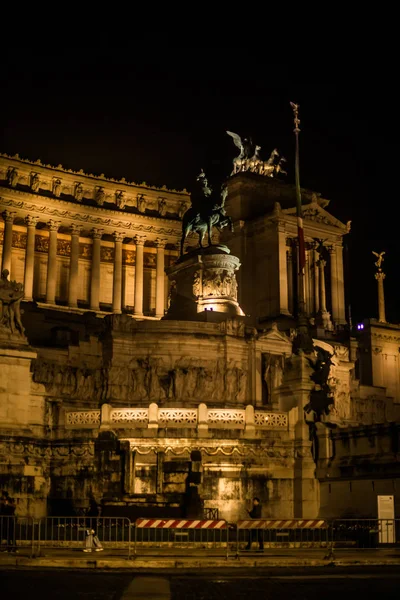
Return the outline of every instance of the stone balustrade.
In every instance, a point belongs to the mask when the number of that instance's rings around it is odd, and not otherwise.
[[[100,410],[93,410],[67,411],[65,415],[65,426],[69,429],[97,428],[106,429],[152,429],[189,428],[196,429],[200,436],[210,429],[224,429],[243,430],[247,435],[252,436],[256,430],[273,429],[287,430],[288,426],[288,414],[283,412],[268,412],[259,410],[255,411],[253,406],[249,405],[242,409],[228,408],[219,409],[209,408],[202,402],[197,409],[189,408],[161,408],[155,403],[151,403],[148,408],[114,408],[108,404],[104,404]]]

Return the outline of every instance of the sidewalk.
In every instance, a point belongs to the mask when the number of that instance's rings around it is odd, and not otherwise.
[[[237,557],[232,552],[227,559],[220,550],[207,550],[165,549],[143,550],[139,555],[128,558],[127,550],[104,550],[104,552],[83,553],[81,549],[41,549],[41,556],[32,558],[28,548],[20,548],[17,554],[0,553],[0,569],[9,568],[17,568],[92,569],[122,570],[159,569],[202,569],[268,567],[304,567],[333,566],[400,565],[400,549],[364,550],[335,550],[333,558],[328,557],[329,551],[325,549],[268,549],[263,552],[243,552]]]

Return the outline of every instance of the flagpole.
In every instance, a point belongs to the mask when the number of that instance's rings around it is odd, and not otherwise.
[[[294,120],[294,131],[296,143],[295,148],[295,177],[296,197],[298,240],[298,293],[297,301],[298,333],[294,341],[294,352],[301,350],[306,353],[313,353],[313,342],[309,332],[308,321],[305,310],[305,261],[306,263],[302,208],[301,197],[300,179],[299,156],[299,134],[300,132],[299,105],[292,102],[289,102],[293,110]]]
[[[298,303],[298,315],[303,315],[305,312],[305,248],[303,222],[303,218],[301,198],[300,178],[299,159],[299,134],[300,132],[299,105],[292,102],[290,102],[294,115],[294,130],[296,143],[295,148],[295,175],[296,197],[297,217],[298,239],[298,247],[299,255],[298,266],[299,270]]]

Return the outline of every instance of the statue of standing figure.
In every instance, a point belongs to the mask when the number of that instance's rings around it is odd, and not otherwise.
[[[22,324],[20,308],[20,303],[24,295],[23,290],[23,284],[8,280],[9,272],[6,268],[1,272],[0,285],[0,334],[2,330],[13,334],[18,333],[22,336],[24,336],[25,330]]]

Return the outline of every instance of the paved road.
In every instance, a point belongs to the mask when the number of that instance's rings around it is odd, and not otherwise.
[[[245,573],[225,570],[218,573],[193,574],[177,572],[153,573],[151,577],[161,577],[169,580],[171,592],[171,600],[237,600],[254,598],[256,600],[307,600],[321,596],[325,600],[355,600],[355,598],[380,598],[397,600],[400,581],[400,573],[398,568],[374,568],[364,569],[360,567],[356,569],[328,570],[318,569],[286,570],[255,570]],[[98,572],[87,571],[81,572],[21,570],[4,571],[0,572],[0,595],[8,600],[26,600],[30,598],[38,598],[42,600],[119,600],[135,574]],[[141,573],[137,577],[149,576]]]

